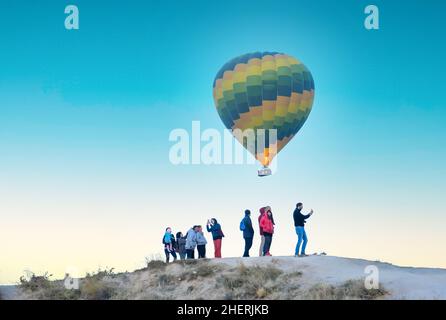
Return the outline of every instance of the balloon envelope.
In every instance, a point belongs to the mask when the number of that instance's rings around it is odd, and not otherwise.
[[[213,95],[217,111],[226,128],[232,130],[233,134],[240,143],[251,152],[262,165],[268,166],[276,154],[297,134],[310,114],[314,98],[314,82],[311,72],[298,60],[286,54],[274,52],[257,52],[240,56],[231,60],[222,67],[215,77],[213,88]],[[255,142],[254,148],[248,146],[247,136],[233,133],[241,131],[235,129],[239,129],[243,132],[248,129],[254,132]],[[276,129],[277,140],[269,142],[270,129]],[[259,144],[259,137],[265,140]]]

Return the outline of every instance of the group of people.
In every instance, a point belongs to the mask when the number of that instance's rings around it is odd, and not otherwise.
[[[170,262],[170,255],[175,261],[177,258],[177,252],[181,260],[188,259],[195,259],[195,249],[198,253],[198,258],[206,258],[206,248],[207,242],[201,225],[194,225],[184,236],[180,231],[174,236],[170,227],[166,228],[163,238],[164,251],[166,256],[166,262]],[[258,218],[259,232],[261,238],[259,252],[259,256],[271,256],[270,252],[275,228],[275,223],[271,207],[267,206],[259,209],[260,214]],[[307,214],[302,214],[303,204],[298,202],[293,212],[293,216],[295,231],[298,239],[295,250],[295,257],[301,257],[306,256],[306,247],[308,242],[308,238],[305,229],[306,220],[313,214],[313,209]],[[253,242],[255,233],[251,217],[251,210],[245,210],[245,214],[240,223],[240,230],[242,231],[245,244],[243,257],[249,257]],[[206,228],[207,232],[211,233],[214,245],[214,258],[221,258],[221,254],[222,240],[224,236],[221,226],[214,217],[206,222]]]
[[[174,236],[170,227],[166,228],[163,238],[164,251],[166,256],[166,262],[170,262],[170,256],[172,256],[175,262],[177,258],[177,252],[181,260],[188,259],[195,259],[195,250],[197,250],[198,258],[206,258],[206,249],[207,241],[204,235],[203,229],[201,225],[194,225],[184,236],[182,232],[177,232],[176,236]],[[224,234],[218,221],[214,218],[211,219],[206,222],[206,230],[213,235],[212,236],[214,245],[214,254],[215,258],[221,258],[221,253],[222,241]]]

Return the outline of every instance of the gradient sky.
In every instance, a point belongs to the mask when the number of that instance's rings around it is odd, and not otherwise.
[[[72,266],[82,273],[108,266],[123,271],[143,267],[145,257],[162,253],[161,237],[166,226],[185,232],[193,224],[204,224],[211,216],[219,219],[226,234],[222,249],[225,256],[241,256],[243,245],[238,227],[244,208],[250,208],[256,217],[260,206],[271,205],[278,227],[271,251],[275,255],[292,255],[296,241],[291,214],[296,202],[303,201],[307,210],[313,208],[316,212],[307,225],[309,252],[324,251],[332,255],[364,258],[414,266],[446,267],[446,216],[443,201],[445,190],[446,52],[444,18],[446,3],[438,1],[372,1],[380,7],[380,31],[369,31],[364,28],[364,8],[373,2],[359,0],[338,2],[330,1],[182,1],[15,1],[0,2],[0,283],[14,283],[26,269],[39,273],[48,271],[59,277]],[[212,96],[212,80],[219,69],[227,60],[244,53],[263,50],[285,52],[302,60],[312,72],[316,87],[316,98],[311,115],[298,136],[280,153],[278,173],[268,178],[258,178],[253,166],[173,166],[169,161],[169,132],[176,128],[190,129],[192,120],[200,120],[202,128],[224,128],[214,108]],[[64,30],[64,7],[69,4],[78,4],[80,12],[80,31]]]

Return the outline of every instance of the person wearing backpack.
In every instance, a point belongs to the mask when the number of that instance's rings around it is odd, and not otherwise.
[[[252,221],[250,217],[251,213],[250,210],[245,210],[245,215],[243,219],[241,220],[240,225],[240,229],[243,233],[243,237],[245,242],[245,247],[243,257],[249,257],[249,251],[251,248],[253,243],[254,231],[252,224]]]
[[[176,241],[174,236],[170,227],[167,227],[162,242],[164,246],[164,250],[166,257],[166,263],[169,263],[170,257],[171,254],[176,262],[177,256],[175,251]]]
[[[206,227],[208,232],[212,233],[213,240],[214,244],[214,254],[215,258],[221,258],[222,239],[224,236],[220,225],[215,218],[213,218],[209,220],[208,219]]]

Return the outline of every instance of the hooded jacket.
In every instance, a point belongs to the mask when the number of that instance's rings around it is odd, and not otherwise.
[[[252,221],[250,217],[250,215],[245,215],[244,219],[243,217],[243,222],[245,226],[245,228],[243,231],[243,236],[245,239],[248,238],[253,238],[254,236],[254,230],[252,225]]]
[[[263,231],[263,233],[273,234],[274,232],[274,224],[272,218],[265,213],[266,214],[263,214],[260,220],[260,227]]]
[[[197,244],[197,238],[195,230],[192,228],[187,232],[186,239],[186,244],[185,246],[186,250],[193,250],[196,248]]]
[[[203,232],[197,232],[196,235],[196,241],[197,245],[206,245],[207,243],[207,241],[205,237],[204,236]]]

